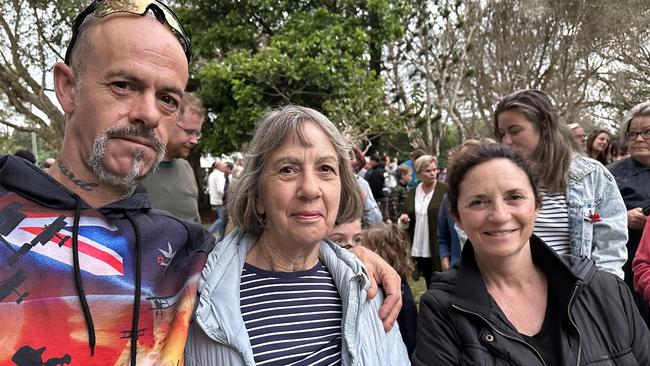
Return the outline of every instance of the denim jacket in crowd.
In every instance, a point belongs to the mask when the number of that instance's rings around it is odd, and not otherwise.
[[[627,259],[627,253],[626,244],[628,239],[627,222],[627,210],[614,178],[610,172],[597,161],[574,153],[570,168],[570,179],[566,195],[569,217],[571,254],[578,256],[585,256],[594,260],[598,269],[612,273],[623,279],[623,272],[622,268]]]

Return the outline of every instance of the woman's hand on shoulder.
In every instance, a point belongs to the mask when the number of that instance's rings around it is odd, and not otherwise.
[[[377,285],[382,284],[385,294],[385,298],[379,312],[379,316],[383,323],[385,331],[389,331],[393,326],[398,316],[402,306],[401,279],[397,272],[385,261],[378,255],[372,251],[362,246],[357,246],[349,250],[355,254],[364,265],[369,275],[371,282],[370,288],[368,290],[368,298],[371,299],[377,295],[378,289]]]

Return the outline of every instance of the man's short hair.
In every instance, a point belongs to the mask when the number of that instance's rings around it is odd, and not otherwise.
[[[414,149],[410,154],[411,159],[413,162],[419,158],[421,156],[425,155],[426,153],[424,150],[420,149]]]
[[[180,112],[179,116],[182,117],[187,111],[191,111],[204,118],[206,113],[206,110],[201,100],[195,94],[190,92],[185,92],[183,96],[180,106]]]

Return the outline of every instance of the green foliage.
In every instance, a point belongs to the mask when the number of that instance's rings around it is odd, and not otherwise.
[[[398,130],[399,126],[392,122],[384,102],[384,83],[378,74],[376,65],[381,55],[381,47],[401,31],[394,2],[384,0],[331,2],[325,1],[303,2],[302,1],[259,1],[218,2],[186,1],[187,9],[179,11],[194,42],[198,81],[198,92],[211,113],[212,123],[207,124],[201,144],[204,150],[217,154],[237,150],[250,138],[256,122],[267,109],[290,103],[308,106],[323,112],[344,130],[362,139],[370,132]]]

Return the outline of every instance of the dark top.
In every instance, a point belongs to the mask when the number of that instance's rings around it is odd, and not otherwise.
[[[400,215],[405,212],[405,204],[407,193],[409,189],[405,183],[399,180],[398,183],[393,189],[389,197],[389,217],[392,222],[396,223]]]
[[[374,197],[376,200],[386,197],[383,191],[384,185],[384,180],[385,166],[383,163],[379,163],[376,167],[370,170],[366,173],[365,178],[369,184]]]
[[[549,285],[547,296],[547,305],[543,324],[539,332],[533,336],[522,335],[525,341],[535,348],[539,352],[547,366],[558,365],[562,365],[560,341],[561,339],[561,318],[557,316],[561,309],[558,300],[551,287]]]
[[[630,157],[606,166],[615,178],[616,182],[626,206],[627,210],[639,207],[644,208],[650,204],[650,167],[647,167],[632,157]],[[629,257],[623,268],[626,282],[632,288],[632,280],[633,276],[631,268],[631,264],[642,236],[643,229],[628,229],[628,241],[627,246]]]
[[[417,317],[417,308],[412,291],[406,279],[402,278],[401,290],[402,296],[403,304],[397,319],[401,335],[409,356],[409,361],[411,358],[415,347],[416,339]]]
[[[561,310],[553,313],[561,320],[559,354],[564,365],[594,365],[598,364],[627,365],[650,365],[650,333],[640,317],[629,290],[621,279],[609,273],[598,271],[591,259],[567,255],[559,256],[534,234],[530,241],[533,260],[547,276],[549,288],[553,289]],[[464,247],[459,268],[435,273],[431,288],[422,298],[419,309],[416,348],[412,357],[412,365],[514,365],[527,366],[544,365],[538,355],[524,340],[488,293],[482,276],[476,264],[472,244],[468,241]]]

